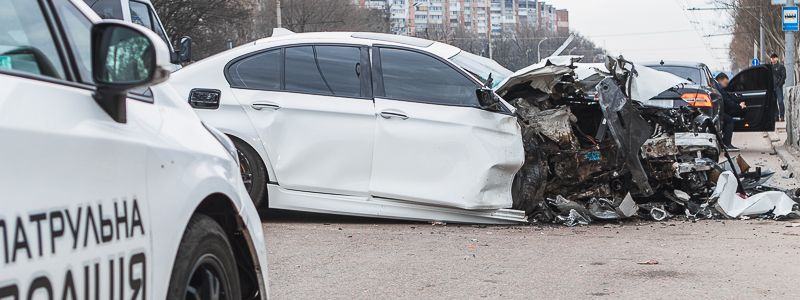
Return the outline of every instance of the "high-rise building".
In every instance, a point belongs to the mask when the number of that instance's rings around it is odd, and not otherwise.
[[[394,34],[413,35],[428,28],[440,28],[445,25],[454,30],[459,30],[481,35],[485,35],[491,32],[492,35],[500,35],[507,32],[511,32],[523,25],[547,31],[561,34],[569,31],[569,18],[567,9],[558,9],[540,0],[353,0],[355,4],[363,8],[387,10],[390,17],[391,29]]]

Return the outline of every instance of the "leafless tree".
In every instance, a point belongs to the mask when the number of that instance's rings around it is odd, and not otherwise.
[[[362,8],[348,0],[281,0],[282,27],[295,32],[345,31],[389,32],[390,27],[389,18],[389,8],[375,9]],[[277,27],[276,16],[276,0],[259,0],[261,10],[257,17],[259,36],[270,36],[272,28]]]
[[[177,41],[183,36],[191,36],[193,40],[193,59],[198,60],[224,50],[228,41],[237,45],[252,39],[255,31],[254,17],[257,11],[258,5],[257,0],[153,0],[154,5],[165,27],[166,32],[172,41]]]
[[[759,27],[763,25],[765,37],[763,47],[768,55],[773,52],[780,55],[785,51],[784,42],[784,32],[782,31],[781,6],[777,5],[772,5],[770,1],[756,0],[715,0],[717,7],[724,9],[730,13],[731,26],[733,35],[729,53],[732,62],[731,69],[738,70],[748,67],[753,56],[753,45],[759,41]],[[795,44],[795,48],[799,45]]]
[[[276,17],[276,0],[153,0],[154,5],[166,28],[167,34],[174,42],[183,36],[191,36],[193,40],[193,59],[198,60],[226,49],[229,41],[235,46],[271,35],[273,28],[277,26]],[[282,0],[282,27],[297,32],[324,31],[356,31],[389,32],[388,9],[362,9],[349,0]]]
[[[512,70],[517,70],[538,62],[539,42],[541,41],[541,54],[543,58],[553,53],[566,40],[567,36],[558,36],[557,33],[526,25],[520,25],[499,35],[492,37],[492,57],[500,64]],[[469,52],[489,57],[489,42],[484,34],[479,34],[466,30],[444,26],[432,26],[426,30],[418,30],[415,36],[450,44]],[[582,62],[601,62],[604,58],[604,50],[600,49],[591,41],[574,32],[576,37],[562,55],[572,54],[584,56]]]

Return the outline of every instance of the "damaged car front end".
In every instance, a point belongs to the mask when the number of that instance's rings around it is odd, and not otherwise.
[[[496,92],[515,106],[526,155],[524,165],[515,178],[513,189],[513,208],[525,211],[532,222],[557,222],[569,225],[584,224],[592,221],[625,218],[638,214],[658,220],[666,218],[673,211],[683,209],[690,198],[710,194],[713,188],[710,175],[720,155],[716,135],[704,126],[700,111],[692,107],[662,108],[643,105],[641,99],[648,99],[685,81],[677,77],[634,64],[622,58],[608,58],[607,64],[581,64],[578,57],[556,57],[514,73],[496,86]]]

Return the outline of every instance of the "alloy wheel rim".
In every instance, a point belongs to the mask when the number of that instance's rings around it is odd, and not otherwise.
[[[253,182],[253,177],[252,168],[250,162],[245,155],[241,151],[237,149],[237,151],[242,179],[246,189],[249,194],[252,190]]]
[[[207,254],[199,259],[192,272],[186,287],[185,300],[229,300],[228,279],[218,259],[214,255]]]

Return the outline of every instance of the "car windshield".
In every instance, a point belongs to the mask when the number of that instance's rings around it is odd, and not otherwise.
[[[485,82],[490,74],[491,74],[493,80],[492,84],[492,88],[496,87],[505,79],[510,76],[513,72],[505,68],[495,61],[491,59],[479,56],[465,51],[462,51],[450,58],[452,62],[466,70],[478,78],[481,82]]]
[[[702,84],[704,82],[701,69],[695,67],[673,66],[655,65],[657,66],[649,66],[652,68],[660,71],[667,72],[682,78],[689,80],[694,83],[698,84]]]

